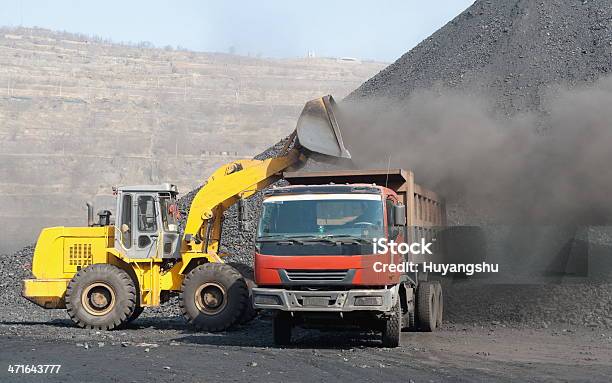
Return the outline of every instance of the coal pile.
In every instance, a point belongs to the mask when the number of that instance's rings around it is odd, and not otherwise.
[[[4,320],[13,320],[16,318],[32,317],[31,309],[38,307],[21,297],[22,280],[31,277],[31,262],[34,251],[34,246],[28,246],[12,254],[8,254],[0,255],[0,291],[3,291],[0,295],[0,317]]]
[[[547,328],[551,326],[570,328],[580,327],[599,328],[612,328],[612,283],[593,283],[585,282],[558,284],[531,284],[527,285],[509,284],[493,285],[468,281],[449,284],[444,287],[445,295],[445,319],[452,323],[482,326],[493,324],[515,327]]]
[[[376,98],[405,99],[418,89],[453,88],[481,95],[494,101],[496,109],[502,114],[512,115],[522,111],[541,111],[543,92],[552,84],[564,83],[571,86],[594,81],[600,77],[612,73],[612,36],[611,32],[612,9],[608,0],[478,0],[462,13],[349,95],[347,99]]]

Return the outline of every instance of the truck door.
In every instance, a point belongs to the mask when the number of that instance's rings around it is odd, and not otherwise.
[[[392,240],[399,243],[404,241],[399,227],[395,225],[394,206],[398,203],[395,199],[389,196],[385,201],[388,241]],[[404,260],[401,254],[394,254],[389,250],[389,263],[398,264],[404,262]],[[393,281],[397,281],[399,278],[399,273],[394,273]]]
[[[156,194],[140,193],[134,195],[135,199],[132,204],[132,212],[133,222],[131,226],[131,246],[127,251],[128,257],[141,259],[155,257],[157,256],[159,235],[160,228],[158,203]]]

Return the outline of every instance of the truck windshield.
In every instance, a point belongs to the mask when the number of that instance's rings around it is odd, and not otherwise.
[[[168,195],[160,195],[159,202],[160,200],[161,214],[162,221],[163,223],[164,231],[168,231],[173,232],[178,231],[178,227],[177,223],[178,217],[178,208],[175,199]]]
[[[307,195],[272,196],[264,200],[262,212],[258,228],[258,240],[263,241],[267,239],[271,241],[276,240],[297,239],[301,241],[325,238],[338,238],[368,240],[384,236],[383,225],[383,208],[381,196],[372,194],[355,195],[351,194],[313,194]]]

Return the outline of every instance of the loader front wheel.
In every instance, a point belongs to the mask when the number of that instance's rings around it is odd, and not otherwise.
[[[144,311],[144,307],[140,306],[136,306],[133,313],[132,314],[128,319],[127,322],[132,322],[136,320],[143,312]]]
[[[216,332],[223,331],[236,324],[246,309],[249,302],[249,294],[245,280],[237,270],[229,265],[222,263],[206,263],[195,268],[185,276],[179,298],[180,306],[183,315],[188,322],[196,328],[203,331]]]
[[[133,281],[125,271],[115,266],[107,264],[95,264],[79,271],[68,284],[65,296],[67,311],[71,319],[80,327],[101,330],[110,330],[125,324],[132,316],[136,307],[136,289]]]

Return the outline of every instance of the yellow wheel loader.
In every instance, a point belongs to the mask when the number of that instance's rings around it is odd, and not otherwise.
[[[186,319],[197,328],[206,331],[222,331],[235,324],[252,307],[246,282],[238,271],[224,262],[219,250],[223,212],[233,204],[251,196],[281,178],[282,172],[290,167],[297,166],[314,152],[329,157],[351,158],[342,141],[334,111],[334,100],[330,95],[306,103],[295,130],[280,156],[264,160],[239,160],[222,166],[211,175],[193,200],[183,233],[179,232],[176,198],[179,190],[172,184],[129,186],[116,188],[116,217],[109,211],[100,211],[95,223],[92,205],[88,203],[88,227],[55,227],[43,229],[37,242],[32,263],[33,279],[23,280],[23,296],[36,304],[49,309],[66,309],[72,320],[80,327],[110,330],[135,319],[145,307],[157,306],[172,293],[178,293],[181,310]]]

